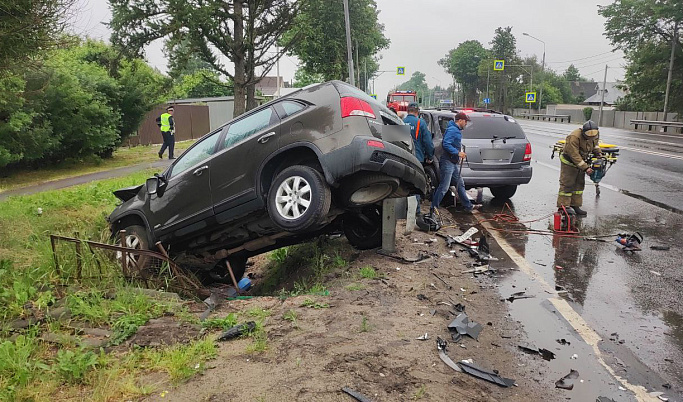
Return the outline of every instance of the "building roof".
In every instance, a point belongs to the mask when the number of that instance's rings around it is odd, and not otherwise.
[[[615,105],[619,98],[623,98],[627,93],[627,92],[617,87],[623,84],[617,82],[606,82],[606,90],[604,96],[604,105]],[[602,83],[597,83],[597,92],[593,95],[587,98],[583,103],[586,104],[600,104],[602,99]]]
[[[272,97],[277,91],[277,76],[266,76],[261,79],[261,81],[255,85],[255,88],[260,91],[266,97]],[[287,88],[290,86],[288,82],[284,81],[282,77],[280,77],[280,88]]]
[[[572,81],[569,82],[572,93],[572,96],[576,97],[579,96],[583,96],[584,98],[588,98],[597,93],[598,88],[596,82]]]

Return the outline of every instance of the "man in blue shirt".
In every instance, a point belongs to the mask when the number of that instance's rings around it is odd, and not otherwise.
[[[408,114],[403,121],[410,126],[410,132],[415,148],[415,157],[423,164],[431,164],[434,156],[434,148],[432,135],[428,128],[428,124],[425,120],[418,117],[419,113],[419,105],[415,102],[410,102],[407,108]],[[416,214],[420,215],[420,205],[421,199],[419,195],[417,195],[417,207]]]
[[[457,186],[458,197],[466,210],[469,211],[480,208],[482,205],[473,205],[467,196],[465,188],[464,181],[460,176],[459,165],[460,160],[466,158],[466,153],[461,151],[462,139],[462,131],[470,120],[466,113],[459,112],[455,115],[454,120],[449,122],[442,141],[443,153],[439,160],[440,168],[440,183],[432,198],[431,213],[434,213],[451,185]]]

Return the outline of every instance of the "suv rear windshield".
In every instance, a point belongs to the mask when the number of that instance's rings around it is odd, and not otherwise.
[[[514,120],[510,121],[506,117],[500,116],[493,117],[477,116],[471,116],[471,120],[463,132],[463,138],[482,139],[492,139],[494,135],[500,138],[506,137],[520,139],[526,139],[525,135],[522,129]],[[439,123],[444,133],[448,123],[453,119],[439,117]]]

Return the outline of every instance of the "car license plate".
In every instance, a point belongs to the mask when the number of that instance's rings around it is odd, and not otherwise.
[[[481,156],[483,161],[489,161],[509,162],[513,152],[509,150],[503,149],[485,149],[481,151]]]

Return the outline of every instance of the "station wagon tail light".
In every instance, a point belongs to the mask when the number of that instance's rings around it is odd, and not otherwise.
[[[360,99],[353,97],[342,97],[340,102],[341,106],[341,110],[342,118],[353,116],[361,116],[369,118],[375,119],[376,117],[370,105],[366,102]]]
[[[368,140],[367,143],[368,146],[373,147],[384,149],[385,148],[384,144],[380,141],[374,140]]]
[[[531,148],[531,144],[528,142],[526,145],[525,154],[523,160],[524,161],[530,161],[531,159],[532,150]]]

